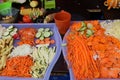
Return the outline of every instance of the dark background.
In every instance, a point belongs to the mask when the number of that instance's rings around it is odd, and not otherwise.
[[[49,9],[49,11],[56,11],[65,10],[71,13],[72,15],[72,20],[86,20],[101,19],[119,19],[120,17],[120,9],[115,9],[107,10],[107,6],[106,8],[103,4],[105,0],[56,0],[56,8],[54,9]],[[20,8],[22,6],[30,7],[29,6],[29,0],[27,0],[26,3],[22,4],[16,4],[18,3],[13,4],[13,7]],[[40,0],[38,0],[40,4],[39,3],[38,7],[42,7],[42,3],[43,4]]]

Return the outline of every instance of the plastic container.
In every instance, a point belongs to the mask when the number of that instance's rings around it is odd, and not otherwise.
[[[68,69],[70,74],[70,80],[76,80],[74,76],[70,62],[66,59],[67,53],[67,47],[66,46],[62,46],[62,51],[65,61],[67,64],[68,65],[69,65]],[[97,79],[91,79],[94,80],[120,80],[120,78],[115,79],[105,78],[99,78]],[[69,34],[70,30],[69,28],[65,35],[63,39],[62,44],[67,43],[65,39],[65,37]],[[106,21],[104,22],[109,23],[113,21],[114,20],[99,20],[99,22],[101,22]],[[90,79],[84,79],[87,80],[92,80]]]
[[[71,16],[71,14],[70,13],[63,10],[62,11],[55,14],[54,18],[56,25],[57,26],[60,33],[61,34],[63,35],[63,33],[64,35],[70,26]]]
[[[1,2],[0,5],[0,10],[5,9],[11,9],[12,7],[12,2],[8,1],[6,2]]]
[[[30,23],[32,24],[1,24],[6,27],[7,27],[11,25],[13,25],[19,29],[25,27],[33,27],[37,29],[40,28],[50,28],[54,33],[54,34],[51,38],[55,40],[55,44],[51,46],[56,46],[56,52],[54,57],[52,61],[49,65],[43,78],[35,78],[37,79],[33,78],[27,78],[13,77],[9,77],[3,76],[5,77],[0,77],[0,80],[49,80],[50,75],[53,68],[59,57],[61,53],[61,45],[60,47],[62,40],[58,31],[55,25],[55,24],[52,23],[48,24],[34,24]],[[16,46],[16,45],[17,44],[13,45]],[[15,42],[16,44],[16,41]]]
[[[12,16],[12,20],[11,18],[6,20],[4,20],[0,19],[0,23],[11,23],[15,22],[16,19],[18,14],[19,10],[15,8],[6,9],[8,8],[0,10],[0,15],[3,17],[8,16]]]
[[[69,74],[70,74],[70,80],[77,80],[75,79],[70,62],[66,59],[66,56],[67,56],[67,48],[64,46],[62,47],[62,53],[63,53],[64,58],[68,66],[69,65],[68,71],[69,70]],[[68,31],[66,33],[63,39],[63,42],[62,43],[64,44],[64,43],[66,43],[65,36],[70,32],[70,29],[68,29]],[[92,80],[120,80],[120,79],[92,79]],[[89,79],[85,79],[85,80],[89,80]],[[91,79],[90,79],[91,80]]]

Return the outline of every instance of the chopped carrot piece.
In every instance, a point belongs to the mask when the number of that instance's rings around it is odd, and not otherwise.
[[[55,40],[51,39],[53,40],[50,40],[50,43],[53,44],[55,43]]]
[[[43,40],[41,40],[39,44],[45,44],[45,41]]]
[[[50,44],[50,41],[45,41],[45,44]]]
[[[46,41],[50,41],[50,38],[45,38],[44,40]]]
[[[41,40],[40,39],[36,39],[35,42],[37,44],[39,44]]]

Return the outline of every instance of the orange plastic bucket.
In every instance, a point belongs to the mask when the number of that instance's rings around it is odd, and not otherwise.
[[[63,10],[55,14],[54,18],[56,25],[57,26],[60,33],[60,34],[64,35],[70,26],[71,16],[71,14],[70,13]]]

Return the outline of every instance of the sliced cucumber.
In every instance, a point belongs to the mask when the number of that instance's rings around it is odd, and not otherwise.
[[[44,28],[40,28],[39,27],[38,32],[40,32],[44,31]]]
[[[82,26],[79,31],[83,31],[87,29],[87,27],[86,26]]]
[[[83,35],[85,31],[82,31],[79,33]]]
[[[11,38],[10,34],[9,36],[8,34],[7,38]]]
[[[90,37],[92,35],[86,34],[86,37]]]
[[[12,24],[11,26],[8,27],[8,29],[13,29],[14,28]]]
[[[51,33],[50,35],[50,32],[46,32],[48,31],[44,32],[44,37],[50,37]]]
[[[50,33],[51,37],[53,34],[53,32],[51,30]]]
[[[49,28],[45,28],[45,31],[50,31],[50,29]]]
[[[93,24],[89,23],[88,22],[87,26],[90,30],[91,29],[93,28]]]
[[[39,38],[41,36],[41,32],[39,32],[36,34],[36,38]]]
[[[9,32],[7,31],[3,33],[3,36],[8,36],[9,34]]]
[[[93,35],[93,31],[89,29],[87,29],[86,33],[86,37],[91,37],[89,36]]]
[[[82,22],[82,27],[87,27],[87,24],[84,22]]]
[[[8,27],[7,30],[8,31],[10,32],[13,31],[14,27],[12,25]]]
[[[5,36],[3,36],[4,39],[11,38],[11,36],[9,35]]]
[[[43,40],[44,40],[44,36],[42,36],[38,39]]]
[[[87,29],[86,34],[91,35],[93,35],[93,31],[89,29]]]
[[[9,32],[13,31],[13,29],[9,29],[7,28],[8,33]]]
[[[19,29],[15,28],[13,30],[14,32],[18,32],[16,31]]]
[[[68,44],[66,43],[61,44],[62,47],[64,47]]]
[[[14,31],[13,31],[9,33],[11,34],[10,35],[12,36],[17,33]]]

